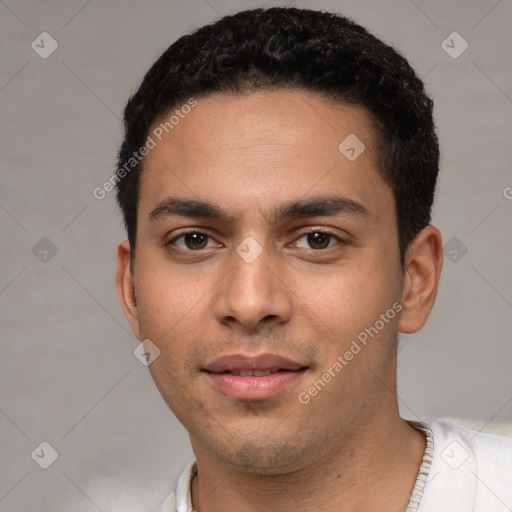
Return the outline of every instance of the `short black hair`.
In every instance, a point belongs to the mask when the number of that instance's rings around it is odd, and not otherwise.
[[[138,90],[129,100],[124,112],[125,137],[118,155],[118,171],[145,144],[151,127],[173,108],[196,98],[218,93],[242,94],[256,90],[291,89],[317,93],[344,103],[365,106],[374,121],[378,137],[379,173],[392,189],[396,207],[400,252],[402,260],[406,249],[418,232],[429,224],[439,166],[439,147],[433,117],[433,101],[426,95],[423,83],[403,56],[350,19],[338,14],[306,9],[277,7],[246,10],[222,18],[181,37],[164,52],[147,72]],[[140,159],[117,183],[117,201],[122,211],[133,257],[135,248],[139,183],[144,160]]]

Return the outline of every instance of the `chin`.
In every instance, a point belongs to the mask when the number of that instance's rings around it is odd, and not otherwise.
[[[226,439],[218,440],[209,439],[206,443],[202,443],[215,459],[238,471],[263,475],[273,475],[286,474],[300,470],[313,463],[320,458],[325,450],[325,443],[307,437],[303,431],[302,436],[292,432],[285,438],[270,434],[270,436],[262,434],[260,429],[259,434],[253,432],[243,435],[235,433]]]

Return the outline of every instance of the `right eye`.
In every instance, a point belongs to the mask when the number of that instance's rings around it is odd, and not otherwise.
[[[173,245],[179,249],[185,251],[196,251],[211,247],[218,247],[219,245],[213,238],[206,234],[198,231],[188,231],[190,232],[183,233],[175,237],[168,242],[168,245]]]

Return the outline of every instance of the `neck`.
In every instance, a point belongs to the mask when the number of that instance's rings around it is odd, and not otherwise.
[[[262,475],[237,470],[218,462],[201,449],[195,449],[198,468],[198,474],[192,484],[192,498],[194,509],[200,512],[218,512],[235,509],[239,512],[261,512],[271,510],[335,510],[339,512],[358,510],[371,510],[375,512],[394,510],[401,512],[405,511],[420,467],[426,443],[424,435],[412,427],[399,416],[398,411],[394,409],[385,414],[381,411],[372,418],[368,418],[350,434],[339,440],[337,446],[333,446],[326,456],[294,472],[276,475]]]

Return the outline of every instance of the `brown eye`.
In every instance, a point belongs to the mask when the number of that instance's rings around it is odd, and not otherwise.
[[[305,249],[311,249],[318,250],[327,249],[333,246],[343,242],[339,237],[330,233],[321,231],[313,231],[304,234],[297,239],[296,244],[297,247]]]
[[[190,232],[179,235],[172,239],[168,244],[176,246],[179,249],[183,251],[196,251],[207,248],[218,246],[213,238],[208,235],[201,232],[195,231],[190,231]]]
[[[184,241],[188,249],[195,250],[204,248],[207,244],[208,240],[208,236],[201,233],[188,233],[184,235]]]
[[[330,235],[325,233],[319,232],[315,232],[307,234],[307,241],[311,248],[316,249],[323,249],[328,248],[331,237]]]

